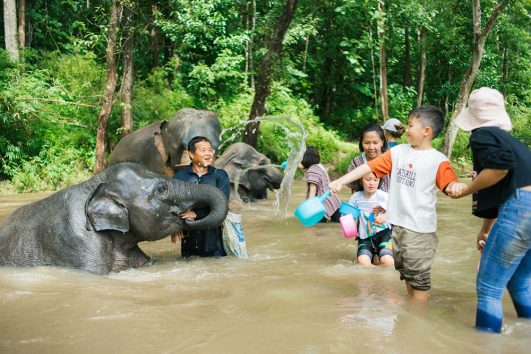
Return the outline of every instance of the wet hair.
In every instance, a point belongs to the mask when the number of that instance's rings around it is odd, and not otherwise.
[[[315,164],[319,164],[320,162],[320,156],[318,151],[316,147],[312,146],[308,146],[303,156],[301,163],[303,165],[304,169],[308,169],[311,166]]]
[[[196,149],[196,144],[199,142],[205,141],[211,144],[210,140],[205,137],[201,136],[195,136],[197,137],[193,137],[188,143],[187,147],[188,151],[194,153]]]
[[[362,129],[360,133],[359,146],[360,153],[364,151],[363,148],[363,139],[365,134],[369,132],[373,132],[373,131],[377,133],[381,139],[383,143],[382,146],[382,153],[383,153],[388,150],[388,146],[383,129],[378,124],[374,123],[370,123],[370,124],[366,126]]]
[[[372,171],[366,174],[367,175],[362,176],[361,180],[368,175],[372,175],[375,178],[379,180],[381,179],[380,177],[376,176],[376,174]]]
[[[439,108],[432,105],[425,105],[414,108],[410,113],[408,117],[420,119],[421,123],[422,124],[431,128],[433,133],[432,134],[432,139],[436,138],[442,130],[444,126],[444,119],[442,111]]]

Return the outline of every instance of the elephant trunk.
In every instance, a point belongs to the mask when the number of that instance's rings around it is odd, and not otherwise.
[[[198,220],[185,220],[185,228],[191,230],[207,229],[219,226],[223,222],[227,215],[229,207],[228,204],[228,200],[223,192],[219,188],[208,185],[196,185],[197,189],[197,192],[189,192],[194,195],[191,196],[192,204],[191,209],[208,206],[210,209],[210,213],[202,219]]]

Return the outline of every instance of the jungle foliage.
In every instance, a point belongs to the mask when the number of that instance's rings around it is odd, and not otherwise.
[[[285,116],[303,126],[309,133],[306,144],[319,147],[323,161],[341,168],[352,155],[353,144],[364,125],[374,121],[381,123],[378,65],[380,42],[378,23],[385,19],[385,37],[390,115],[406,122],[408,113],[417,103],[419,66],[424,42],[427,62],[422,102],[437,105],[448,115],[452,111],[462,78],[470,62],[472,37],[471,1],[451,0],[403,0],[385,1],[385,11],[378,11],[378,0],[300,0],[284,42],[283,56],[274,71],[272,92],[266,103],[267,116]],[[33,0],[26,5],[26,43],[17,62],[11,61],[5,51],[0,50],[0,176],[18,191],[56,189],[86,178],[93,172],[97,119],[105,84],[105,55],[111,0]],[[277,0],[196,0],[142,1],[122,0],[123,5],[132,10],[133,19],[130,31],[134,39],[133,61],[135,74],[132,109],[136,129],[157,120],[168,119],[180,108],[192,107],[217,111],[227,136],[239,140],[238,124],[248,118],[258,64],[266,51],[268,38],[285,1]],[[531,147],[531,94],[529,2],[513,0],[499,18],[486,42],[485,53],[474,87],[491,86],[504,93],[515,128],[512,133]],[[268,123],[261,125],[258,149],[277,163],[285,160],[289,149],[285,136],[298,130]],[[110,121],[108,140],[111,147],[120,139],[120,95],[117,91]],[[459,133],[451,160],[466,166],[470,161],[466,134]],[[481,1],[485,13],[493,8],[497,1]],[[426,41],[422,42],[421,31],[427,31]],[[121,64],[122,48],[119,44],[118,55]]]

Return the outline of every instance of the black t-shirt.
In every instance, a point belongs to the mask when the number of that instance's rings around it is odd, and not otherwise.
[[[531,149],[502,129],[495,127],[486,127],[473,130],[469,140],[473,159],[474,177],[484,169],[491,169],[508,170],[508,174],[500,181],[494,185],[479,191],[473,194],[473,214],[479,217],[486,218],[496,218],[498,214],[498,208],[504,202],[519,188],[531,185]]]

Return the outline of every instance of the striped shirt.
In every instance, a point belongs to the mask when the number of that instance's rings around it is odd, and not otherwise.
[[[357,167],[368,162],[366,158],[365,153],[363,153],[353,158],[347,169],[347,173],[351,171]],[[389,175],[385,175],[379,178],[381,179],[377,188],[385,192],[389,192],[389,186],[390,184],[389,179]],[[361,180],[358,180],[345,185],[349,188],[355,191],[363,191],[362,183]]]
[[[326,170],[322,164],[314,164],[307,169],[306,174],[307,184],[311,183],[317,185],[317,196],[322,195],[325,191],[329,189],[329,185],[330,181],[328,174]],[[341,201],[336,193],[331,193],[329,197],[325,200],[324,205],[326,212],[326,217],[331,217],[339,208],[341,204]],[[306,196],[308,199],[309,191],[309,187]]]

